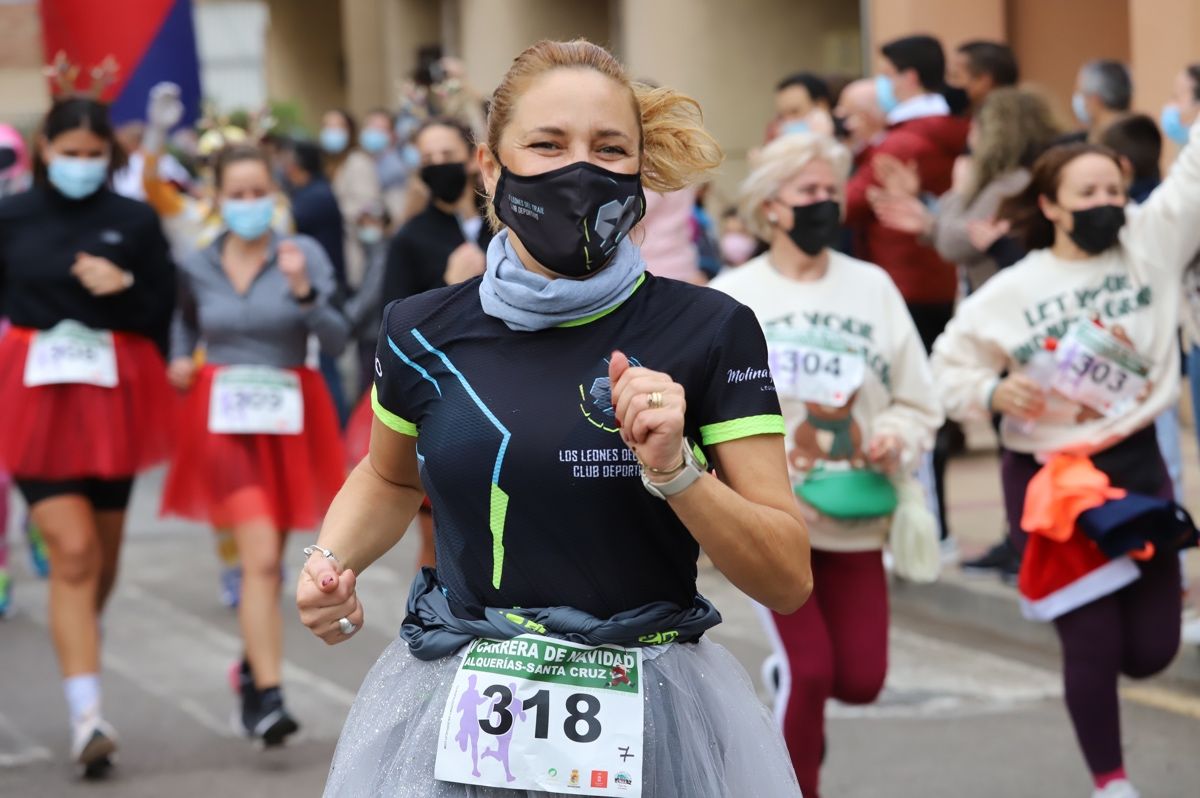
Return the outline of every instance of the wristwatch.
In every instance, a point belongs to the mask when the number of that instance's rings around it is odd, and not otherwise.
[[[690,441],[684,437],[682,448],[682,460],[680,465],[666,473],[677,472],[673,478],[665,482],[655,483],[650,481],[648,474],[653,470],[642,464],[642,481],[645,488],[651,495],[664,500],[680,493],[689,487],[704,474],[706,469],[696,456]]]
[[[301,305],[310,304],[318,300],[319,294],[315,286],[310,284],[310,289],[303,297],[296,297],[293,293],[293,301]]]

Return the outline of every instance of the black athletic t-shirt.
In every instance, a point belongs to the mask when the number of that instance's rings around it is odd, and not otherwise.
[[[607,360],[616,348],[637,364],[669,374],[686,389],[686,435],[703,448],[742,437],[785,432],[761,329],[752,311],[720,292],[647,275],[632,296],[614,310],[574,324],[536,332],[516,332],[481,310],[478,279],[395,302],[387,306],[377,354],[374,412],[386,425],[403,434],[416,436],[422,481],[434,507],[439,580],[457,611],[474,617],[485,607],[575,607],[602,618],[661,599],[688,608],[695,597],[697,543],[667,504],[644,490],[636,458],[619,437],[610,400]]]

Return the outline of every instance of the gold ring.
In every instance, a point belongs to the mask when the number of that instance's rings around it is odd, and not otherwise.
[[[658,409],[663,407],[663,394],[657,390],[648,394],[648,406],[652,409]]]

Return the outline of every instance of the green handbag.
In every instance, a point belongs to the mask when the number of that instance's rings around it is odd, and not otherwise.
[[[889,478],[878,472],[864,469],[844,470],[831,470],[819,468],[810,472],[802,484],[795,487],[795,493],[807,503],[825,515],[839,519],[866,519],[892,515],[898,503],[897,491]]]

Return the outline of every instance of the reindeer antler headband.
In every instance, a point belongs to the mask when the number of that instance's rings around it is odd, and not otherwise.
[[[59,51],[52,62],[44,69],[44,73],[52,83],[52,94],[57,97],[72,96],[90,98],[100,100],[104,92],[116,82],[119,67],[114,57],[110,55],[89,70],[90,84],[86,91],[77,84],[82,70],[78,65],[71,63],[64,51]]]

